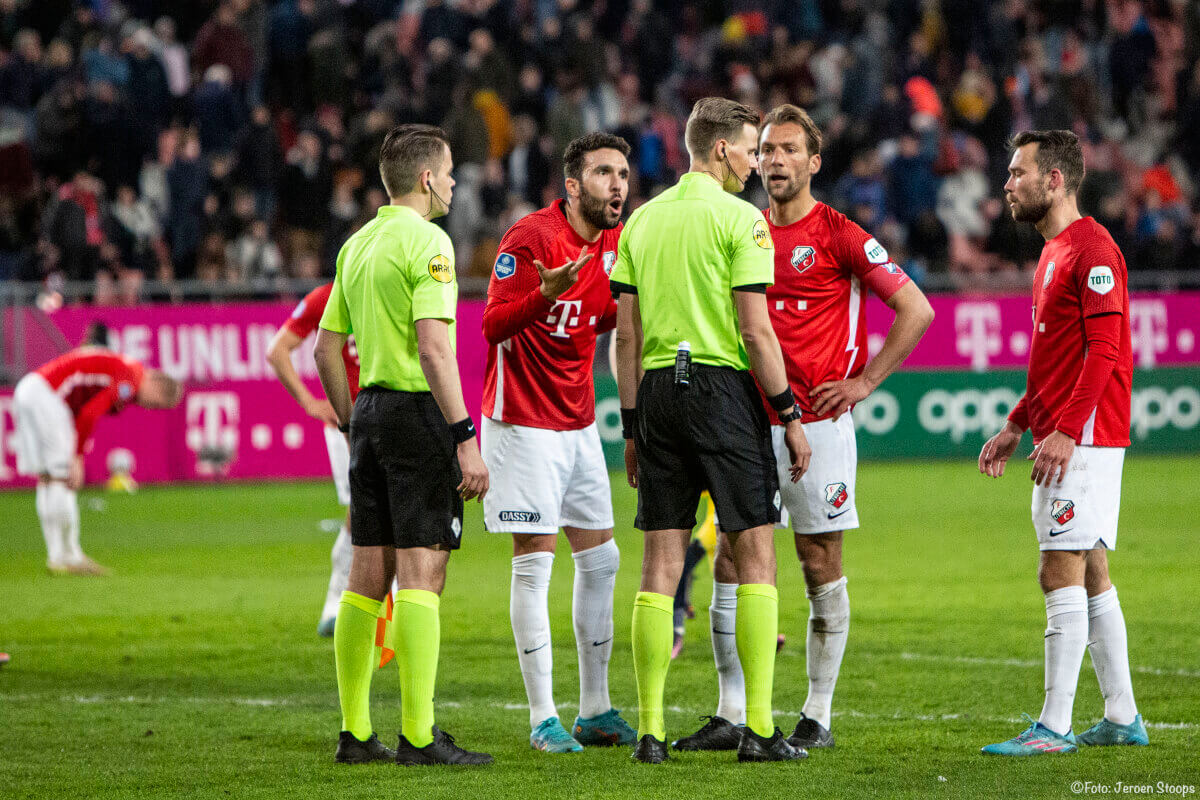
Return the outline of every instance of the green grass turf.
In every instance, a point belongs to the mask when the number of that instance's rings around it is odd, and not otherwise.
[[[1135,691],[1150,728],[1151,748],[1085,749],[1075,756],[1014,760],[982,757],[977,748],[1017,733],[1019,712],[1037,713],[1041,706],[1043,606],[1034,578],[1037,554],[1028,514],[1030,484],[1022,462],[1001,481],[984,480],[968,463],[863,464],[858,478],[862,527],[845,545],[852,603],[851,636],[835,700],[837,748],[785,765],[737,765],[731,753],[684,755],[659,768],[631,763],[625,749],[552,757],[529,750],[522,687],[508,622],[509,542],[483,533],[479,506],[470,507],[463,550],[453,557],[443,606],[437,719],[467,747],[492,751],[498,764],[481,770],[335,766],[331,760],[339,724],[331,642],[315,636],[332,538],[317,522],[339,514],[329,484],[161,488],[121,497],[85,491],[81,501],[85,548],[116,573],[109,579],[49,578],[30,493],[0,495],[0,517],[8,520],[0,546],[0,647],[14,657],[0,672],[0,797],[404,797],[408,798],[677,797],[1068,797],[1074,780],[1121,790],[1117,783],[1200,785],[1200,661],[1196,603],[1200,493],[1196,458],[1130,458],[1125,469],[1120,549],[1111,559],[1130,634]],[[668,678],[669,735],[690,733],[716,701],[706,622],[711,576],[702,564],[693,591],[698,614]],[[789,535],[779,534],[781,630],[789,639],[776,664],[777,723],[789,730],[805,697],[804,637],[807,603]],[[631,530],[634,494],[613,476],[623,562],[617,586],[615,649],[610,670],[614,702],[637,724],[628,628],[640,561],[640,536]],[[551,592],[557,695],[566,724],[573,718],[577,684],[570,614],[571,561],[562,544]],[[376,673],[372,715],[384,741],[393,742],[399,719],[397,676],[391,666]],[[1102,700],[1086,657],[1076,703],[1077,731],[1102,715]]]

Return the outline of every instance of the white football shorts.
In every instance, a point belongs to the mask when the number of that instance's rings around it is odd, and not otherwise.
[[[351,501],[349,469],[350,457],[348,444],[345,436],[336,427],[324,426],[324,432],[334,485],[339,503],[344,506],[349,506]]]
[[[482,456],[490,475],[490,487],[483,504],[487,531],[496,533],[554,534],[564,525],[592,531],[610,529],[614,525],[609,477],[599,434],[595,423],[581,430],[559,431],[509,424],[484,417],[481,429]]]
[[[39,373],[29,373],[18,381],[14,391],[13,402],[15,422],[15,447],[18,474],[34,477],[45,474],[57,479],[67,480],[76,453],[77,437],[73,415],[66,403]]]
[[[799,534],[813,534],[856,529],[859,523],[855,502],[857,451],[855,432],[851,414],[843,414],[836,422],[828,419],[803,424],[804,431],[812,450],[809,469],[798,482],[792,484],[789,471],[790,457],[785,444],[783,426],[772,426],[772,442],[777,464],[782,506],[780,527],[786,527],[790,518],[792,530]]]
[[[1062,483],[1052,482],[1049,487],[1038,485],[1033,488],[1031,510],[1040,550],[1059,550],[1082,551],[1094,549],[1099,544],[1112,551],[1116,548],[1123,462],[1126,449],[1119,447],[1076,446]]]

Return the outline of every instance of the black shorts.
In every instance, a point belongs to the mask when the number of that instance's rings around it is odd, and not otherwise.
[[[457,491],[462,478],[450,429],[430,392],[414,393],[367,387],[360,392],[353,407],[350,436],[351,540],[355,546],[427,547],[458,548],[461,540],[463,503]]]
[[[693,363],[690,386],[675,386],[673,367],[646,371],[637,395],[638,423],[634,434],[638,457],[638,510],[635,526],[642,530],[689,529],[696,525],[696,511],[701,491],[709,490],[724,530],[735,532],[780,521],[778,481],[767,416],[752,376],[748,372]]]

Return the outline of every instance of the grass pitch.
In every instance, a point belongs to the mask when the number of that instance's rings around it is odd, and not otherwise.
[[[109,579],[49,578],[30,493],[0,494],[0,516],[9,520],[0,547],[0,648],[14,657],[0,672],[0,796],[21,798],[304,797],[508,798],[843,797],[1057,797],[1134,791],[1177,795],[1200,788],[1200,635],[1198,627],[1200,492],[1196,458],[1132,458],[1126,462],[1119,550],[1111,561],[1126,618],[1138,704],[1150,726],[1151,748],[1082,749],[1079,755],[1018,760],[983,757],[977,748],[1020,731],[1019,714],[1041,709],[1044,608],[1035,580],[1036,542],[1030,523],[1028,467],[1019,461],[1001,481],[984,480],[969,463],[862,464],[858,480],[862,529],[847,536],[845,554],[852,605],[851,635],[834,704],[837,748],[788,765],[737,765],[732,754],[685,754],[658,768],[631,763],[626,748],[552,757],[530,750],[524,696],[508,622],[509,538],[483,534],[479,506],[470,506],[462,551],[453,556],[443,604],[437,720],[469,748],[492,751],[498,763],[483,769],[340,767],[331,762],[339,726],[331,641],[315,635],[333,537],[318,522],[339,515],[330,484],[150,488],[133,497],[83,493],[84,547],[116,573]],[[690,734],[715,705],[715,682],[706,628],[711,574],[701,565],[693,592],[698,614],[667,680],[668,735]],[[781,629],[789,637],[776,671],[777,724],[789,731],[807,694],[803,653],[807,605],[790,535],[778,534]],[[640,565],[640,536],[631,529],[634,493],[613,475],[622,566],[618,580],[611,681],[613,701],[637,724],[628,626]],[[561,542],[552,588],[556,696],[566,725],[574,718],[577,682],[570,616],[571,558]],[[376,672],[372,716],[384,742],[393,743],[399,723],[398,682],[392,666]],[[1103,706],[1089,661],[1085,658],[1074,714],[1078,732],[1100,717]]]

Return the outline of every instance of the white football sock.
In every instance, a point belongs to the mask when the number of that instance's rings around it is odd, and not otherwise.
[[[1045,681],[1046,697],[1039,721],[1052,731],[1065,736],[1071,729],[1072,711],[1079,673],[1088,636],[1087,595],[1083,586],[1068,586],[1045,594],[1048,624],[1045,634]]]
[[[846,589],[847,579],[844,575],[838,580],[806,591],[811,605],[807,631],[806,652],[808,685],[808,694],[802,711],[805,716],[816,721],[826,728],[830,729],[832,699],[847,641],[850,616],[849,597]]]
[[[549,717],[558,716],[553,698],[551,634],[548,613],[548,591],[554,557],[554,553],[537,552],[513,557],[510,602],[510,617],[520,665],[529,701],[531,729]]]
[[[331,557],[332,569],[326,597],[321,615],[321,620],[336,617],[340,602],[342,592],[346,589],[353,556],[353,547],[348,529],[343,524],[339,531],[331,550]]]
[[[80,539],[80,518],[77,497],[77,493],[63,485],[62,489],[66,497],[63,502],[66,515],[65,527],[65,557],[68,562],[78,564],[83,562],[86,558],[81,548]]]
[[[580,699],[579,716],[588,719],[607,712],[612,708],[608,686],[608,667],[613,645],[613,592],[620,561],[620,553],[615,541],[610,540],[604,544],[573,554],[575,569],[573,596],[573,621],[579,661]]]
[[[734,724],[745,724],[745,696],[744,677],[736,646],[737,583],[721,583],[714,580],[710,615],[711,637],[719,684],[719,696],[716,715]]]
[[[1128,658],[1126,626],[1115,586],[1108,590],[1088,599],[1089,636],[1087,644],[1105,703],[1105,718],[1118,725],[1127,725],[1135,720],[1137,710],[1133,694]]]
[[[65,563],[65,531],[63,513],[55,504],[53,488],[57,483],[40,483],[36,486],[35,503],[38,516],[47,550],[47,564],[57,566]]]

